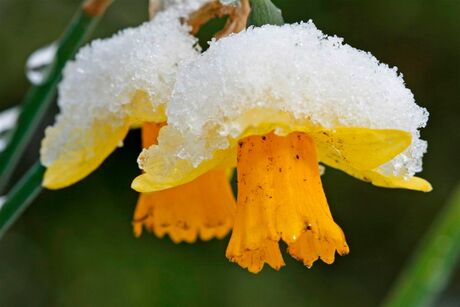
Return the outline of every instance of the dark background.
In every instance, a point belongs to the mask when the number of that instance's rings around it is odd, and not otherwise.
[[[131,132],[123,148],[118,150],[94,173],[83,181],[69,188],[55,192],[45,191],[0,243],[0,306],[287,306],[375,306],[380,302],[438,212],[442,209],[459,179],[460,134],[458,128],[460,109],[459,99],[460,39],[460,0],[349,0],[279,0],[274,2],[282,9],[287,22],[313,19],[316,25],[326,33],[341,36],[354,47],[369,51],[383,62],[397,66],[404,74],[407,85],[413,92],[419,105],[426,107],[431,112],[428,126],[421,134],[429,143],[429,151],[424,160],[424,171],[421,175],[433,184],[434,192],[426,193],[377,188],[328,168],[323,180],[334,218],[344,228],[351,251],[350,255],[338,258],[332,266],[318,262],[309,270],[286,255],[286,266],[278,273],[266,267],[259,275],[253,275],[228,262],[225,255],[227,240],[175,245],[168,238],[158,239],[146,232],[139,240],[133,237],[130,222],[137,196],[129,187],[131,181],[139,172],[135,161],[140,147],[138,130]],[[0,110],[18,104],[28,86],[24,73],[24,63],[31,52],[50,43],[59,36],[79,4],[78,0],[0,0]],[[137,25],[147,18],[147,0],[116,0],[93,36],[105,37],[124,27]],[[458,306],[460,299],[460,271],[458,268],[448,288],[437,302],[436,306]],[[25,168],[37,158],[38,143],[43,134],[40,130],[21,166]]]

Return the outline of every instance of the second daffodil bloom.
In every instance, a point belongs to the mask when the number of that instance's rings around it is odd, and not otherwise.
[[[237,212],[233,231],[227,251],[227,257],[252,272],[259,272],[265,263],[278,270],[284,263],[278,244],[281,239],[287,244],[289,254],[310,267],[317,258],[332,264],[336,252],[342,256],[350,251],[343,232],[333,219],[321,183],[318,162],[343,171],[354,177],[382,187],[428,191],[432,188],[428,182],[413,175],[421,170],[421,159],[426,150],[426,142],[419,139],[419,128],[426,126],[428,112],[417,105],[411,92],[396,69],[380,63],[370,54],[353,48],[343,43],[342,39],[325,35],[310,23],[253,28],[213,43],[207,51],[180,70],[171,101],[167,106],[168,126],[161,130],[157,145],[143,151],[138,161],[145,173],[134,180],[132,187],[141,192],[155,191],[183,184],[212,169],[236,166],[238,174]]]
[[[54,125],[47,129],[41,150],[41,162],[47,167],[43,184],[47,188],[56,189],[68,186],[84,178],[94,170],[122,143],[130,128],[142,127],[144,146],[155,143],[158,130],[167,120],[164,111],[176,79],[176,73],[181,63],[199,55],[196,38],[189,34],[190,28],[179,21],[189,9],[195,9],[204,1],[190,1],[190,8],[181,2],[158,14],[153,20],[138,27],[124,30],[109,39],[97,40],[80,50],[75,60],[67,64],[63,73],[63,80],[59,86],[59,114]],[[210,172],[181,187],[157,193],[141,195],[135,214],[133,224],[135,235],[140,235],[144,226],[159,236],[169,234],[175,242],[185,241],[192,242],[199,236],[204,240],[225,235],[232,228],[235,205],[225,170]],[[177,208],[188,206],[193,215]],[[208,188],[218,191],[206,194]]]

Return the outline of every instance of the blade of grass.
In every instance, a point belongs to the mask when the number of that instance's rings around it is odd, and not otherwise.
[[[41,182],[45,169],[38,161],[15,186],[7,196],[3,204],[0,204],[0,239],[9,228],[39,194],[42,189]]]
[[[66,62],[73,57],[78,49],[88,36],[93,30],[100,17],[111,2],[111,0],[90,0],[84,2],[81,6],[58,42],[58,49],[53,63],[49,66],[44,81],[40,84],[31,87],[25,97],[21,105],[21,112],[16,126],[12,132],[4,151],[0,155],[0,193],[2,193],[9,181],[11,176],[37,127],[50,105],[55,93],[57,85],[61,78],[61,72]]]
[[[388,307],[397,307],[428,306],[432,305],[440,292],[444,289],[448,282],[449,278],[460,255],[460,186],[454,191],[454,195],[435,221],[417,250],[408,266],[402,273],[398,279],[383,306]]]

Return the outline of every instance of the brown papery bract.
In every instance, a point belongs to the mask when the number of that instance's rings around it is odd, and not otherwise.
[[[99,16],[103,15],[106,9],[110,6],[113,1],[114,0],[88,0],[84,2],[83,7],[83,11],[89,15],[92,16]]]

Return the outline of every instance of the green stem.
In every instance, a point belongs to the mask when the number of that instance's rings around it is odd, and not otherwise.
[[[283,19],[281,10],[277,7],[269,0],[250,0],[251,12],[248,18],[248,26],[253,26],[258,27],[262,26],[266,24],[277,25],[281,25],[285,23]]]
[[[38,161],[15,186],[7,196],[5,202],[0,207],[0,239],[8,229],[39,194],[42,189],[41,183],[44,172],[44,168]]]
[[[26,95],[22,103],[22,108],[17,125],[12,132],[7,146],[0,156],[0,193],[4,192],[10,178],[30,140],[51,103],[55,93],[56,87],[61,78],[61,72],[66,62],[73,57],[78,49],[94,28],[100,16],[91,15],[84,5],[82,6],[75,16],[59,41],[56,55],[54,61],[49,67],[45,80],[39,85],[32,86]]]
[[[424,239],[421,240],[421,244],[414,256],[407,269],[403,271],[383,306],[388,307],[395,307],[430,306],[447,284],[452,271],[460,255],[460,185],[454,193],[453,197],[437,218]]]

